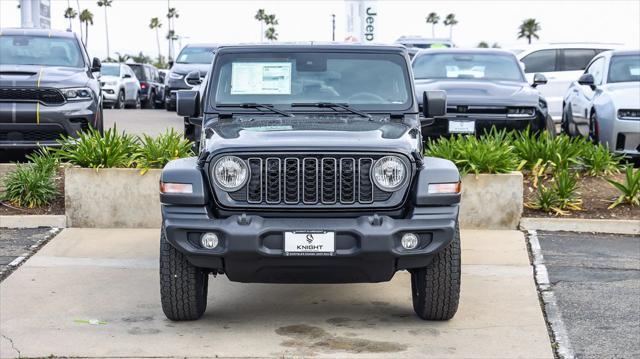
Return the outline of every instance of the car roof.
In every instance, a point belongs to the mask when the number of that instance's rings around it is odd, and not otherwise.
[[[640,55],[640,49],[625,49],[623,50],[617,50],[609,51],[611,54],[611,56],[616,56],[623,55],[621,56],[628,55]]]
[[[422,55],[444,53],[443,54],[449,53],[460,54],[487,54],[500,55],[515,56],[513,52],[507,50],[492,48],[439,48],[435,49],[429,48],[431,49],[422,49],[416,54],[416,58],[417,57]]]
[[[30,28],[0,28],[0,34],[5,35],[23,35],[36,36],[47,37],[70,38],[75,38],[75,34],[70,31],[65,31],[52,29]]]
[[[303,42],[281,43],[254,43],[240,44],[220,45],[219,52],[234,51],[234,50],[245,51],[249,50],[269,52],[270,51],[298,51],[303,50],[323,52],[324,51],[340,51],[351,52],[355,51],[394,52],[406,52],[406,48],[400,44],[378,44],[360,43],[320,42]]]
[[[220,44],[204,43],[191,43],[186,45],[185,44],[184,48],[190,47],[201,48],[210,48],[214,49],[220,46],[218,45]]]
[[[431,43],[452,43],[451,39],[445,38],[428,38],[421,36],[402,36],[394,42],[399,43],[406,42],[419,43],[417,42],[430,44]]]
[[[555,43],[538,43],[529,45],[519,46],[512,46],[509,48],[516,50],[522,50],[522,53],[529,53],[535,51],[549,49],[582,49],[586,48],[593,49],[610,49],[619,48],[624,46],[624,44],[620,43],[588,42],[557,42]]]

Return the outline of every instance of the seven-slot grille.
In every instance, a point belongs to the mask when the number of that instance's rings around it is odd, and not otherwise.
[[[344,205],[367,204],[385,201],[391,197],[391,193],[382,191],[373,184],[370,175],[370,168],[381,155],[338,156],[332,155],[305,155],[301,156],[248,156],[243,158],[250,169],[250,175],[246,185],[241,190],[229,194],[231,198],[238,202],[242,202],[254,205],[264,204],[293,205]]]
[[[51,88],[0,88],[0,101],[23,102],[40,102],[49,105],[59,105],[64,103],[65,99],[63,95],[59,90]]]

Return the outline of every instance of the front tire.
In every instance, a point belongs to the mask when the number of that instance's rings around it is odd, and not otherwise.
[[[202,269],[192,265],[183,254],[174,248],[167,240],[164,228],[161,229],[160,257],[160,291],[162,307],[164,313],[167,318],[173,321],[187,321],[199,319],[205,311],[207,304],[208,282],[208,273]]]
[[[588,136],[589,140],[595,144],[599,144],[599,131],[597,119],[597,115],[594,111],[590,116],[589,125],[589,131]]]
[[[118,109],[124,109],[125,107],[125,94],[123,90],[122,90],[120,91],[119,91],[117,99],[114,105],[113,104],[113,108]]]
[[[458,223],[456,223],[454,238],[448,247],[438,253],[427,267],[411,270],[412,297],[414,310],[421,319],[437,321],[449,320],[454,316],[458,308],[460,294],[461,272],[461,267],[460,236]]]

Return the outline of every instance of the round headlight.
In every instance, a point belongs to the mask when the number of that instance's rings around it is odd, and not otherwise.
[[[385,156],[376,161],[371,171],[371,176],[375,184],[383,191],[392,191],[398,189],[404,182],[407,175],[407,170],[403,161],[394,156]]]
[[[215,164],[213,170],[213,176],[217,185],[224,190],[231,192],[239,189],[246,183],[248,176],[248,168],[244,161],[237,157],[233,156],[222,156]]]

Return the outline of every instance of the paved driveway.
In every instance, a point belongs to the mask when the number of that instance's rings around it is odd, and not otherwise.
[[[157,109],[128,109],[118,110],[104,109],[104,129],[116,126],[119,132],[124,131],[130,134],[134,134],[139,135],[144,133],[153,136],[163,132],[171,127],[179,133],[182,133],[184,125],[183,119],[174,112],[169,112],[165,110]]]
[[[359,357],[431,357],[552,358],[547,330],[540,307],[522,233],[513,231],[462,231],[463,261],[462,296],[460,310],[452,321],[440,323],[421,321],[414,316],[411,304],[408,273],[398,273],[390,283],[347,285],[265,285],[232,283],[221,277],[211,281],[208,308],[202,320],[176,324],[165,319],[160,307],[157,268],[158,230],[142,230],[66,229],[0,284],[0,352],[2,356],[116,356],[139,357],[153,356],[246,357],[278,356]]]

